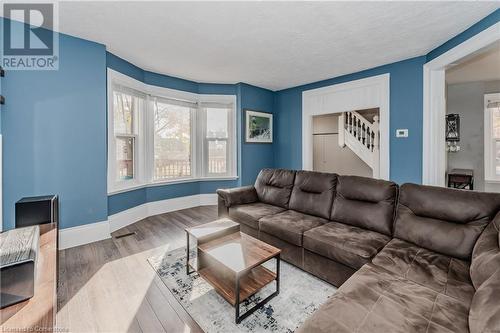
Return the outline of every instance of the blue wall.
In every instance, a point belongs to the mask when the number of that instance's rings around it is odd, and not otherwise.
[[[390,73],[390,179],[400,183],[407,182],[422,183],[422,132],[423,110],[423,64],[433,59],[496,23],[500,21],[500,9],[499,9],[427,54],[422,56],[330,79],[276,92],[274,109],[278,117],[275,128],[275,157],[274,161],[276,167],[302,169],[302,91],[350,81],[386,73]],[[395,138],[395,130],[399,128],[409,128],[409,138]]]
[[[121,58],[108,52],[107,57],[107,63],[108,67],[148,84],[196,93],[207,94],[228,94],[237,96],[237,134],[241,139],[238,146],[238,180],[192,182],[148,187],[112,195],[108,199],[108,213],[111,215],[147,202],[155,201],[202,193],[214,193],[217,188],[235,187],[240,185],[253,183],[258,172],[264,167],[272,167],[274,163],[273,158],[273,144],[244,144],[243,110],[247,108],[260,111],[273,112],[274,93],[268,90],[241,83],[235,85],[227,84],[218,84],[200,83],[145,71]]]
[[[240,125],[241,159],[241,163],[242,169],[240,173],[241,177],[241,185],[246,185],[253,184],[257,175],[262,168],[270,167],[274,167],[274,156],[275,152],[273,144],[251,143],[245,143],[245,136],[244,122],[245,117],[244,110],[249,109],[255,111],[274,113],[274,93],[268,90],[246,84],[240,83],[238,89],[240,116],[243,120]],[[275,114],[272,119],[275,121]]]
[[[0,130],[3,136],[3,217],[5,230],[14,226],[14,204],[20,197],[53,193],[60,194],[61,213],[60,221],[63,228],[106,220],[107,216],[147,202],[201,193],[213,193],[218,187],[229,187],[252,183],[259,170],[264,167],[301,168],[301,92],[306,90],[386,73],[390,74],[391,179],[400,182],[421,182],[422,144],[422,65],[500,20],[500,9],[426,55],[323,81],[275,92],[241,83],[234,85],[200,83],[145,71],[114,55],[107,53],[103,45],[69,36],[60,34],[60,62],[58,71],[9,71],[1,81],[1,91],[8,101],[1,109]],[[238,135],[241,139],[238,148],[238,180],[198,182],[149,187],[107,196],[106,125],[106,66],[149,84],[204,94],[237,94],[237,107]],[[274,113],[274,144],[248,144],[244,142],[243,110],[248,109]],[[409,128],[409,138],[395,139],[394,134],[396,128]]]
[[[301,86],[276,92],[275,101],[275,109],[278,115],[277,128],[277,138],[275,154],[275,167],[301,169],[302,165],[302,91],[350,81],[387,73],[390,75],[390,178],[397,182],[421,182],[422,170],[422,109],[423,97],[422,93],[423,67],[426,57],[422,56],[331,79]],[[409,128],[409,138],[395,138],[395,132],[396,128]]]
[[[59,33],[60,39],[60,62],[58,71],[9,71],[2,81],[2,94],[6,96],[8,101],[2,108],[2,121],[0,127],[4,139],[3,186],[3,212],[4,230],[14,227],[14,203],[22,197],[55,193],[60,196],[60,227],[65,228],[107,220],[107,216],[144,203],[154,201],[202,193],[214,193],[217,188],[240,186],[241,182],[252,183],[258,170],[262,167],[273,165],[272,145],[244,145],[238,147],[238,166],[240,178],[236,180],[184,183],[150,187],[107,196],[106,111],[106,66],[149,84],[203,94],[237,94],[238,108],[238,136],[242,135],[242,107],[273,112],[273,92],[244,84],[217,84],[199,83],[145,71],[118,57],[106,52],[105,46]],[[246,158],[246,154],[251,154],[250,158]]]
[[[60,34],[59,71],[8,71],[2,81],[2,92],[6,97],[6,103],[2,108],[3,160],[3,218],[4,228],[8,229],[14,227],[14,203],[22,197],[49,194],[58,194],[60,198],[60,219],[62,228],[107,220],[106,159],[106,64],[105,47],[99,44]]]

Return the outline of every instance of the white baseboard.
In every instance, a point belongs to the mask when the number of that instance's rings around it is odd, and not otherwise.
[[[190,208],[198,206],[213,205],[217,204],[217,194],[200,194],[189,196],[181,197],[146,203],[115,214],[108,216],[108,221],[99,222],[71,228],[60,229],[59,234],[59,249],[64,249],[90,243],[109,238],[111,233],[122,228],[148,217],[178,210]]]
[[[216,194],[201,194],[197,195],[194,195],[169,199],[159,201],[149,202],[115,214],[108,217],[110,228],[110,233],[150,216],[161,214],[178,210],[207,205],[213,205],[217,204],[217,198]]]
[[[200,199],[200,206],[215,205],[218,203],[217,194],[213,193],[209,194],[201,194],[199,195]]]
[[[128,225],[136,222],[149,216],[148,213],[148,208],[149,202],[141,205],[125,210],[115,214],[108,216],[108,219],[110,232],[113,232],[124,227]]]
[[[75,227],[62,229],[59,230],[59,248],[60,250],[73,247],[90,243],[109,238],[111,237],[109,229],[109,225],[108,221],[101,221],[103,222],[98,222]]]

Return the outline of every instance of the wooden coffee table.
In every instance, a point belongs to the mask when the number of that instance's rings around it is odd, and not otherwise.
[[[186,268],[186,273],[189,275],[199,270],[199,251],[198,246],[220,237],[231,234],[240,230],[239,222],[237,223],[228,218],[223,218],[198,226],[185,229],[187,245]],[[191,239],[196,243],[197,253],[196,258],[191,258],[191,249],[190,251]]]
[[[280,256],[281,250],[277,248],[238,231],[230,234],[217,237],[207,242],[199,243],[197,247],[198,258],[196,267],[198,272],[223,298],[235,307],[235,323],[239,323],[271,299],[279,294],[280,268]],[[275,291],[250,309],[240,315],[240,304],[254,294],[273,281],[277,281]],[[274,272],[262,265],[262,264],[272,259],[276,259],[276,271]]]

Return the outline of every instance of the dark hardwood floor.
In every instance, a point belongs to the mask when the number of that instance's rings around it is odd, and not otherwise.
[[[59,278],[57,326],[63,332],[162,332],[175,333],[204,332],[182,307],[159,278],[146,260],[151,256],[185,246],[185,227],[194,226],[212,221],[217,218],[217,210],[215,206],[203,206],[150,217],[114,232],[110,239],[60,251],[59,256]],[[135,234],[121,238],[115,238],[131,232]]]

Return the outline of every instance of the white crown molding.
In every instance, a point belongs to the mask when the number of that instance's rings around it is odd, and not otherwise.
[[[217,194],[200,194],[175,198],[151,202],[146,203],[109,216],[108,220],[70,228],[59,229],[59,249],[61,250],[102,240],[111,238],[111,233],[119,229],[127,226],[148,217],[178,210],[200,206],[213,205],[217,205]]]

